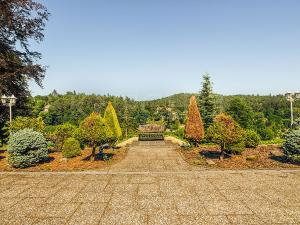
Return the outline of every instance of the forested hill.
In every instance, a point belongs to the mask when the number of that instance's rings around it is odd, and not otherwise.
[[[187,110],[191,93],[184,93],[172,95],[164,98],[148,101],[137,101],[132,99],[121,97],[106,95],[88,95],[83,93],[69,92],[65,94],[52,93],[46,96],[38,96],[29,98],[26,106],[26,110],[14,108],[14,117],[19,116],[42,117],[46,125],[56,125],[66,123],[70,123],[77,125],[92,112],[96,111],[103,115],[104,110],[108,102],[111,101],[117,113],[122,129],[126,128],[130,132],[135,133],[139,124],[158,122],[162,122],[170,129],[177,129],[185,124]],[[268,139],[280,135],[289,127],[290,117],[290,108],[289,103],[283,95],[273,96],[239,95],[230,96],[214,95],[214,99],[216,108],[215,114],[222,112],[226,112],[231,115],[245,128],[252,128],[258,131],[261,136],[268,135],[263,139]],[[294,114],[295,118],[300,118],[300,99],[294,103]],[[5,123],[0,123],[2,129]],[[3,115],[7,118],[8,112]],[[4,133],[0,131],[0,137]]]

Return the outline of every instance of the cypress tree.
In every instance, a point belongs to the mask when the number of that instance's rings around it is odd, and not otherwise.
[[[207,73],[203,75],[202,89],[200,92],[199,98],[199,102],[201,106],[201,114],[203,118],[205,128],[207,128],[212,124],[214,117],[216,113],[215,99],[212,90],[212,83],[210,79],[210,75]]]
[[[113,136],[117,139],[118,139],[122,136],[122,132],[118,119],[117,115],[113,106],[111,102],[109,101],[104,114],[104,119],[109,127],[113,133]]]
[[[191,143],[195,144],[199,143],[204,136],[204,128],[202,120],[197,104],[196,97],[194,96],[193,95],[190,99],[189,107],[188,109],[187,120],[185,128],[185,136]]]

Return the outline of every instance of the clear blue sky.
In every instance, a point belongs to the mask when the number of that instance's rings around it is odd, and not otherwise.
[[[36,47],[43,55],[42,63],[49,66],[44,83],[44,89],[31,85],[32,94],[47,94],[54,89],[61,93],[74,90],[80,92],[129,96],[138,99],[151,99],[181,92],[197,92],[201,84],[201,75],[207,71],[211,74],[214,85],[214,91],[221,94],[278,94],[288,90],[300,91],[300,0],[154,0],[44,0],[43,2],[52,14],[46,28],[46,40]]]

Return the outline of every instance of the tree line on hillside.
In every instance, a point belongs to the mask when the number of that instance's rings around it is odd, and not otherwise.
[[[183,137],[183,127],[186,122],[186,118],[189,101],[192,94],[179,94],[165,98],[151,101],[136,101],[127,97],[122,97],[106,95],[87,95],[82,93],[70,92],[63,94],[59,94],[55,91],[47,96],[28,97],[22,106],[14,108],[13,116],[24,116],[36,118],[41,118],[47,126],[53,126],[61,124],[68,123],[78,126],[82,120],[93,112],[104,113],[105,108],[109,101],[113,103],[125,138],[135,135],[140,124],[153,123],[162,123],[166,125],[168,131],[179,137]],[[224,96],[212,93],[210,80],[208,75],[205,75],[202,91],[197,95],[197,103],[200,107],[201,115],[203,119],[205,128],[209,127],[213,120],[214,116],[221,112],[225,112],[233,117],[233,118],[243,129],[253,129],[260,135],[263,140],[269,140],[282,136],[289,127],[290,119],[290,110],[288,102],[283,95],[273,96],[256,96],[252,95]],[[0,136],[5,140],[5,132],[3,129],[8,118],[7,108],[3,108],[0,114],[1,120],[1,129]],[[300,116],[300,101],[295,101],[294,113],[296,118]]]

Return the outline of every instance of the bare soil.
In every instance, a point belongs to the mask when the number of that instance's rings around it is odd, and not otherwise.
[[[225,159],[222,161],[219,160],[220,150],[218,146],[214,145],[204,145],[196,148],[192,148],[180,149],[180,150],[184,158],[189,164],[198,166],[207,167],[211,167],[229,169],[267,169],[300,168],[300,164],[291,162],[287,159],[283,153],[282,148],[278,145],[261,145],[254,149],[250,148],[247,149],[239,155],[226,155]],[[208,165],[208,161],[213,162],[214,165]]]
[[[7,159],[8,154],[6,150],[0,148],[0,171],[31,171],[35,172],[40,171],[72,171],[91,170],[104,169],[109,167],[109,166],[118,162],[124,158],[127,152],[127,148],[124,147],[119,149],[105,149],[103,153],[97,153],[95,161],[90,161],[91,149],[87,148],[82,151],[81,155],[73,158],[67,159],[63,159],[61,152],[51,152],[47,161],[32,167],[21,169],[14,168],[9,165]]]

